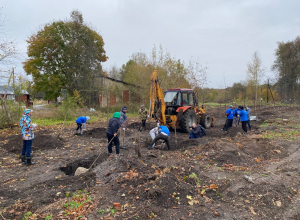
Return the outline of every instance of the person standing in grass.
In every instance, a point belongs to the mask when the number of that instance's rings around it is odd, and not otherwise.
[[[110,119],[109,122],[107,130],[107,137],[109,145],[108,146],[108,151],[109,155],[113,155],[112,150],[113,143],[116,147],[116,154],[119,155],[120,151],[120,143],[119,139],[117,135],[118,130],[121,126],[120,120],[120,112],[116,112],[113,114],[113,118]]]
[[[80,129],[80,134],[83,135],[82,124],[85,124],[87,120],[90,120],[90,117],[88,116],[80,116],[80,117],[76,119],[77,127],[75,131],[74,135],[77,135],[78,130]]]
[[[31,117],[33,110],[29,109],[25,109],[27,110],[24,110],[22,118],[20,120],[20,124],[23,142],[23,146],[21,156],[21,160],[22,164],[31,165],[36,164],[32,161],[31,156],[32,146],[32,142],[34,138],[34,134],[33,132],[34,128],[38,125],[34,124],[32,124]]]

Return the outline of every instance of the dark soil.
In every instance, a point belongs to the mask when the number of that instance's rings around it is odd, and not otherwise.
[[[87,134],[93,138],[107,138],[106,134],[106,130],[108,129],[104,128],[101,128],[102,127],[98,128],[95,128],[91,130],[86,132]]]
[[[227,134],[221,131],[225,121],[223,108],[211,109],[210,114],[217,116],[215,127],[207,129],[206,136],[199,139],[188,139],[189,134],[185,133],[171,131],[170,140],[171,149],[169,151],[159,143],[156,144],[157,149],[151,150],[147,149],[151,141],[149,130],[156,126],[155,122],[148,123],[144,131],[138,132],[136,128],[140,125],[139,119],[129,125],[124,135],[122,131],[118,138],[128,147],[121,150],[121,157],[107,156],[107,143],[105,123],[88,124],[83,136],[73,136],[74,125],[58,129],[51,127],[42,128],[35,133],[36,137],[33,143],[33,154],[36,164],[28,167],[21,164],[17,156],[22,149],[22,140],[16,129],[15,135],[1,136],[0,149],[2,156],[0,163],[1,168],[0,177],[1,186],[0,193],[2,216],[7,219],[21,219],[28,210],[37,214],[37,219],[44,219],[46,215],[52,214],[54,219],[69,218],[63,206],[67,200],[66,194],[85,189],[89,191],[93,200],[93,209],[85,215],[86,219],[110,219],[112,215],[111,209],[114,202],[121,203],[123,212],[117,211],[113,214],[115,219],[270,219],[299,219],[300,213],[299,195],[300,173],[299,165],[300,151],[298,139],[278,139],[274,140],[263,138],[259,126],[268,119],[282,118],[282,112],[288,117],[300,116],[297,108],[288,107],[269,107],[251,111],[260,120],[251,122],[252,131],[244,134],[240,126],[231,128]],[[100,155],[90,171],[79,176],[73,176],[78,167],[89,168],[98,156]],[[265,132],[278,130],[275,123],[263,128]],[[140,149],[142,157],[137,156],[136,149]],[[252,182],[247,181],[245,175],[252,178]]]
[[[98,156],[93,156],[89,158],[82,158],[67,164],[68,165],[59,168],[59,170],[63,171],[66,175],[73,176],[74,176],[75,173],[78,167],[85,167],[83,168],[89,169],[96,166],[100,163],[107,159],[107,154],[105,153],[103,153]]]

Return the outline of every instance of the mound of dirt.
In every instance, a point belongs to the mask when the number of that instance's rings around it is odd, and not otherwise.
[[[35,132],[35,137],[32,144],[32,149],[33,151],[40,150],[45,151],[43,150],[62,148],[64,145],[64,141],[59,139],[56,137],[52,135]],[[23,145],[23,141],[21,135],[16,135],[9,137],[9,141],[5,144],[1,147],[9,152],[16,153],[21,153],[21,152]]]

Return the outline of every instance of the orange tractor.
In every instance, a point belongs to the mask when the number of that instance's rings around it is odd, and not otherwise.
[[[159,120],[161,124],[176,129],[180,128],[184,132],[189,132],[191,127],[193,123],[199,124],[205,128],[208,128],[214,125],[215,119],[206,113],[204,105],[199,107],[197,102],[196,97],[192,89],[168,89],[163,93],[158,81],[157,71],[155,70],[151,76],[150,103],[150,117],[154,118],[155,120]]]

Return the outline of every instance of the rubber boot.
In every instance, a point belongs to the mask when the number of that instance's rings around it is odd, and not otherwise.
[[[77,135],[77,131],[76,129],[74,135]]]
[[[20,156],[22,164],[25,164],[26,162],[26,156],[24,155],[22,155]]]
[[[32,162],[32,158],[30,157],[26,157],[27,162],[26,165],[31,166],[29,165],[34,165],[35,163],[36,162]]]
[[[83,135],[83,129],[80,129],[80,134]]]

